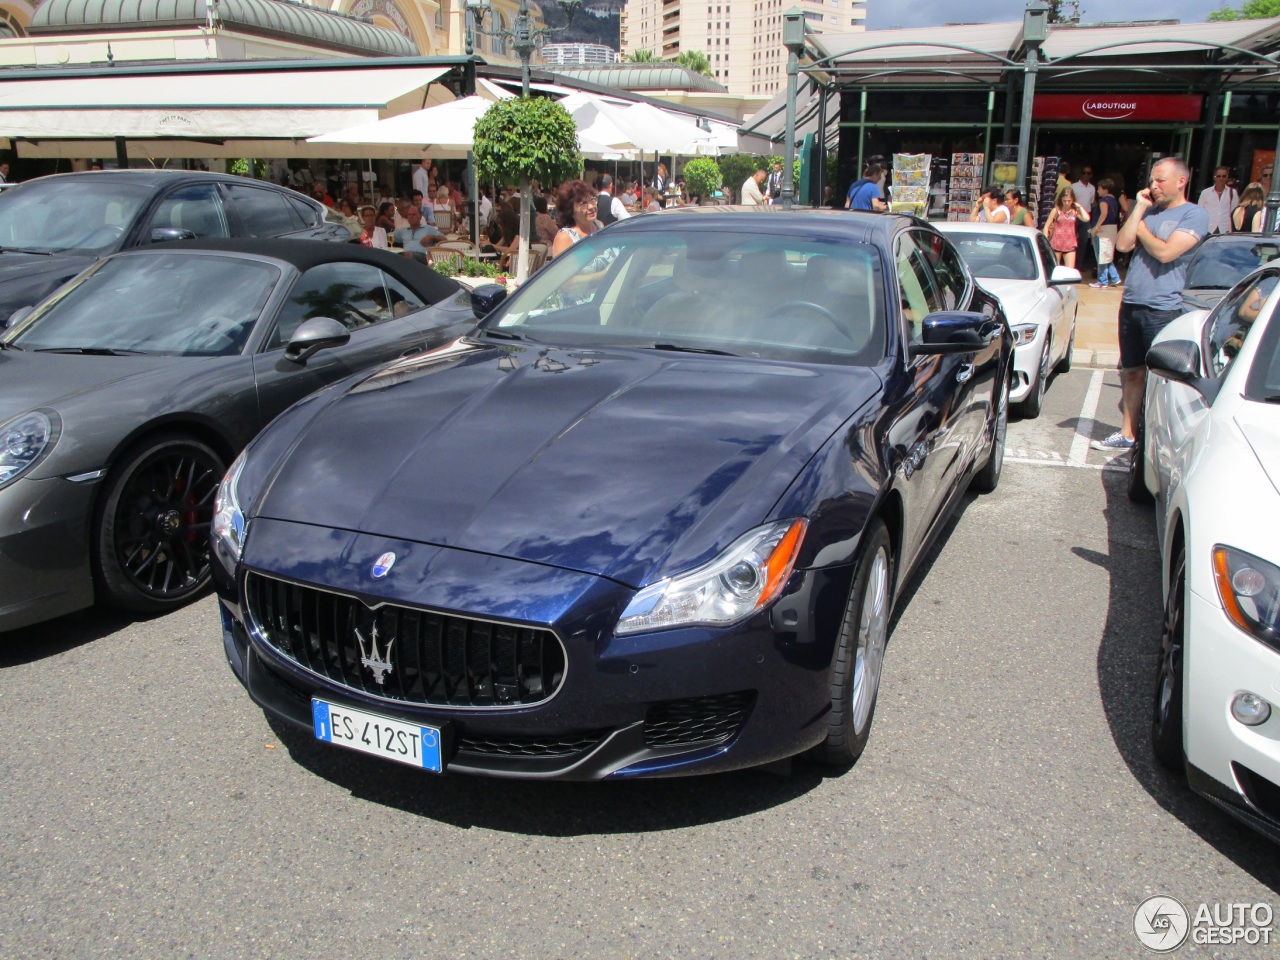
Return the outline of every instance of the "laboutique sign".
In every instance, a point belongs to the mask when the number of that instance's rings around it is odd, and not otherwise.
[[[1103,93],[1041,94],[1034,95],[1033,121],[1076,121],[1135,122],[1168,121],[1197,122],[1201,118],[1203,99],[1202,95],[1186,94],[1115,94]]]

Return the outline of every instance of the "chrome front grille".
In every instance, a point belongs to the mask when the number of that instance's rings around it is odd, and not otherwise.
[[[293,662],[320,677],[376,697],[415,704],[471,708],[495,708],[533,705],[547,700],[559,689],[565,674],[566,652],[552,631],[466,618],[388,604],[372,609],[353,597],[249,572],[245,576],[246,616],[256,635]]]

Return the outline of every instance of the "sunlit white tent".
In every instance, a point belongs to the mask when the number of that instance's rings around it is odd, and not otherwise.
[[[586,92],[575,92],[558,101],[571,114],[582,136],[609,146],[649,153],[684,155],[717,152],[710,135],[694,124],[647,104],[623,106]]]

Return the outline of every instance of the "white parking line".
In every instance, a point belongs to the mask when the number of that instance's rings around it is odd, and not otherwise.
[[[1099,402],[1105,370],[1094,370],[1086,393],[1068,456],[1068,462],[1071,466],[1082,467],[1087,466],[1087,458],[1095,416]]]
[[[1076,463],[1059,459],[1013,456],[1006,454],[1005,462],[1042,466],[1048,466],[1118,472],[1127,471],[1127,465],[1113,461],[1103,464]]]

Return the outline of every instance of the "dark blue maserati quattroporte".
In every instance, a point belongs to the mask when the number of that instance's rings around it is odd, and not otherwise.
[[[761,208],[680,210],[622,221],[568,249],[505,301],[494,287],[473,296],[480,326],[454,344],[343,381],[286,411],[233,465],[218,491],[213,538],[225,651],[235,673],[267,713],[304,727],[323,741],[439,772],[575,779],[691,774],[766,764],[807,751],[828,764],[851,765],[868,743],[894,603],[909,574],[968,486],[994,489],[1002,466],[1012,342],[998,302],[976,286],[949,240],[926,223],[905,217]]]

